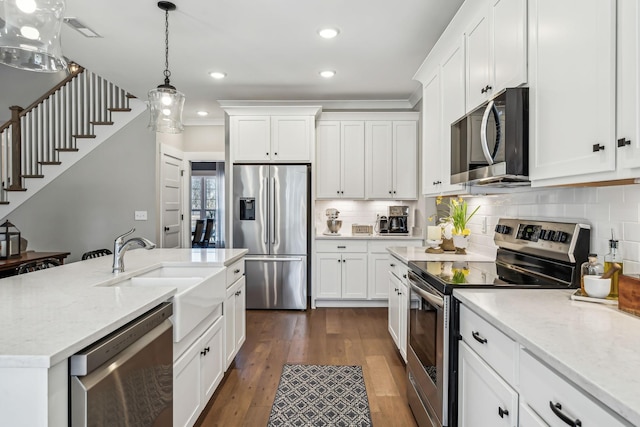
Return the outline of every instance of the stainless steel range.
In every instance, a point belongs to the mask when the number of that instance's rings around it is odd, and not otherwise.
[[[411,287],[407,365],[409,404],[420,427],[457,427],[457,410],[458,304],[452,296],[453,289],[466,287],[487,288],[499,287],[508,288],[574,288],[579,286],[579,266],[587,259],[590,239],[590,226],[585,224],[513,219],[500,219],[495,229],[494,240],[498,248],[495,262],[448,262],[422,261],[410,262],[409,282]]]

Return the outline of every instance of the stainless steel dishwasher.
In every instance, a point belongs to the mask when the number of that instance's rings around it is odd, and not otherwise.
[[[172,314],[172,303],[164,303],[160,305],[70,358],[70,415],[71,427],[90,426],[155,427],[172,426],[173,414],[173,384],[172,325],[169,319]]]

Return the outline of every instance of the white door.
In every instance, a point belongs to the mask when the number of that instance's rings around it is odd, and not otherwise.
[[[341,125],[339,121],[319,121],[317,127],[316,142],[316,198],[320,199],[323,198],[335,199],[340,197],[341,185],[341,180],[340,169],[341,163],[340,159],[341,147],[340,135],[341,131]]]
[[[392,121],[367,121],[365,124],[365,135],[367,155],[367,172],[368,179],[366,183],[366,197],[374,199],[391,199],[393,195],[392,158]]]
[[[393,198],[400,199],[417,199],[417,182],[418,178],[417,171],[418,158],[417,141],[417,122],[413,121],[393,121],[393,152],[392,156],[393,166]]]
[[[166,248],[177,248],[181,247],[182,210],[183,163],[183,152],[161,144],[160,160],[161,164],[160,169],[160,217],[159,247]]]
[[[340,197],[352,199],[361,199],[365,197],[365,133],[363,121],[342,121],[340,126],[341,146],[341,170],[340,175],[342,183]]]
[[[491,57],[489,35],[489,20],[486,14],[484,13],[475,20],[470,28],[466,33],[466,62],[467,72],[466,101],[467,111],[471,111],[483,103],[492,92],[490,70],[489,64]]]
[[[445,143],[449,146],[449,141],[442,141],[441,118],[440,83],[439,73],[436,72],[428,82],[424,83],[423,96],[422,162],[422,192],[426,195],[437,194],[440,190],[442,182],[441,152]]]

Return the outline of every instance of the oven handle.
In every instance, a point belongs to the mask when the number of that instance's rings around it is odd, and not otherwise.
[[[444,298],[436,293],[426,290],[420,287],[415,284],[416,282],[410,278],[409,279],[410,285],[412,290],[430,303],[439,308],[444,309]]]

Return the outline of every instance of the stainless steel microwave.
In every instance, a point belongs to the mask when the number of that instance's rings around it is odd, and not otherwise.
[[[451,125],[451,184],[467,183],[476,185],[513,186],[530,185],[528,177],[528,137],[529,131],[528,88],[507,88],[490,100]]]

